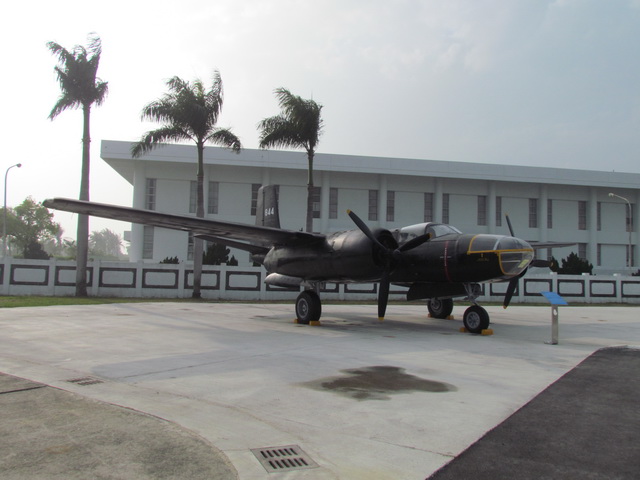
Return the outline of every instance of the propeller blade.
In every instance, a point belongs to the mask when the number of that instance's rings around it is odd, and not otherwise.
[[[431,234],[426,234],[414,238],[404,244],[397,249],[402,252],[410,250],[419,246],[426,242],[431,238]]]
[[[515,237],[514,231],[508,214],[505,214],[505,216],[511,236],[514,237]]]
[[[379,247],[385,251],[389,248],[384,247],[373,234],[367,225],[351,210],[347,210],[347,213],[359,229],[373,242]]]
[[[388,300],[390,285],[390,280],[388,272],[384,272],[379,284],[378,305],[378,318],[380,321],[384,320]]]
[[[530,266],[534,267],[545,268],[550,268],[551,264],[552,263],[548,260],[539,259],[535,259],[531,262]]]
[[[503,308],[506,309],[510,303],[516,289],[518,285],[519,276],[510,280],[505,296],[503,304]]]

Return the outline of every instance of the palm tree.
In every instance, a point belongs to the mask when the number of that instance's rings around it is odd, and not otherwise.
[[[285,147],[302,148],[306,150],[308,161],[308,169],[306,231],[310,233],[313,229],[313,163],[315,152],[323,126],[321,115],[322,106],[312,100],[306,100],[294,95],[284,88],[277,88],[275,92],[282,114],[263,119],[257,127],[261,130],[259,147],[263,148],[276,147]]]
[[[61,95],[48,116],[52,120],[65,110],[71,109],[82,108],[83,116],[82,158],[80,190],[79,200],[89,200],[90,156],[90,114],[92,105],[102,105],[108,93],[108,84],[96,77],[101,54],[101,39],[92,33],[89,37],[89,43],[87,47],[76,45],[73,50],[69,51],[55,42],[48,42],[47,46],[53,55],[57,56],[58,64],[55,69],[60,87]],[[87,215],[78,215],[77,236],[76,279],[76,296],[87,296],[87,275],[86,271],[88,251],[89,223]]]
[[[188,140],[195,142],[197,147],[197,170],[196,217],[204,218],[204,147],[207,142],[230,148],[238,154],[241,149],[241,143],[238,137],[229,130],[216,127],[223,103],[223,87],[220,73],[215,71],[211,88],[207,92],[202,81],[197,79],[191,83],[187,82],[176,76],[167,81],[169,92],[144,107],[141,116],[143,120],[151,120],[163,124],[160,128],[145,133],[138,142],[131,147],[132,156],[136,158],[165,142]],[[194,273],[193,298],[201,298],[201,283],[203,244],[197,237],[194,241]]]

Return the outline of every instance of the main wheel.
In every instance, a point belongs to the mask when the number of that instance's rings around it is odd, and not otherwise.
[[[313,321],[319,321],[321,314],[321,302],[317,293],[312,290],[304,290],[297,298],[295,306],[296,314],[299,324],[308,324]]]
[[[449,298],[447,299],[432,298],[428,300],[427,307],[430,315],[435,318],[444,319],[450,316],[452,312],[453,308],[453,300]]]
[[[471,333],[477,334],[488,328],[490,322],[488,312],[483,308],[477,305],[473,305],[465,311],[463,318],[463,323],[466,329]]]

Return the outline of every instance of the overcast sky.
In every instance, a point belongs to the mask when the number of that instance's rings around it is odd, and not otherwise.
[[[131,206],[132,188],[98,157],[101,139],[134,141],[156,125],[140,122],[141,107],[165,93],[167,79],[173,76],[209,82],[215,69],[221,72],[225,90],[225,103],[219,125],[233,129],[246,148],[257,148],[257,122],[279,111],[272,91],[279,86],[322,104],[325,129],[317,152],[569,168],[640,173],[640,0],[210,0],[50,1],[20,2],[13,0],[2,5],[3,73],[0,77],[2,149],[1,171],[20,161],[24,167],[9,172],[8,206],[16,206],[29,194],[39,201],[52,196],[77,197],[81,154],[82,117],[80,111],[63,112],[53,123],[46,118],[60,93],[53,69],[57,62],[45,46],[51,40],[71,49],[77,44],[86,45],[89,32],[97,32],[104,44],[99,76],[110,84],[106,103],[92,111],[92,200]],[[91,231],[108,227],[121,234],[128,224],[91,219]],[[76,237],[73,216],[60,213],[55,216],[69,237]]]

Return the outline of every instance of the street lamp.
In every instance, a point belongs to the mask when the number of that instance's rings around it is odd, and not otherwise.
[[[629,221],[627,226],[628,234],[628,245],[627,262],[627,267],[631,267],[632,251],[632,229],[633,224],[632,211],[632,207],[630,202],[627,198],[617,195],[613,193],[608,193],[609,197],[615,197],[625,201],[628,207],[628,215]]]
[[[6,234],[7,214],[7,179],[10,168],[17,167],[19,168],[23,165],[21,163],[17,163],[7,168],[5,175],[4,184],[4,204],[3,239],[3,258],[6,258],[6,251],[7,245],[6,238],[7,232]]]

